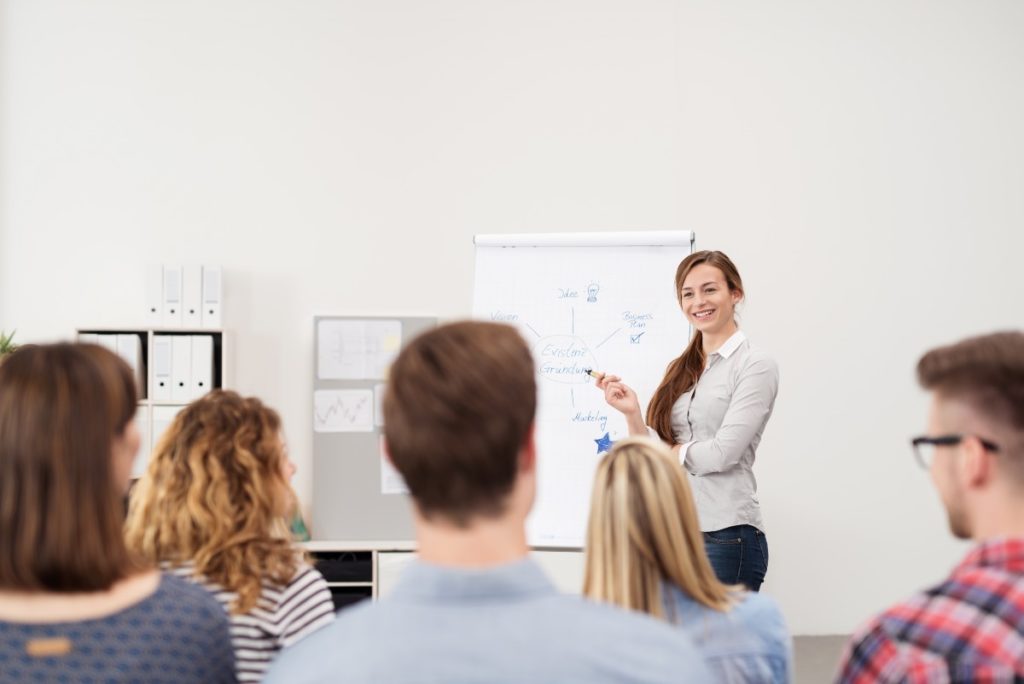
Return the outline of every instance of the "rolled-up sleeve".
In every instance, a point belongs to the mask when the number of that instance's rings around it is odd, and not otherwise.
[[[755,358],[741,371],[721,425],[712,439],[693,441],[685,452],[684,468],[696,477],[726,471],[738,464],[746,451],[763,430],[772,411],[779,384],[779,374],[777,365],[770,357]]]

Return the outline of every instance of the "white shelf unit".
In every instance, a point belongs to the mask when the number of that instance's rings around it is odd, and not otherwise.
[[[135,335],[141,339],[141,385],[139,389],[139,411],[137,415],[138,427],[142,436],[142,442],[132,475],[133,479],[139,477],[148,463],[152,449],[175,413],[195,399],[177,401],[152,399],[153,373],[151,361],[154,357],[154,338],[161,335],[174,336],[207,336],[212,338],[212,370],[210,390],[231,387],[229,336],[223,329],[143,327],[130,326],[120,327],[101,326],[97,327],[82,327],[77,329],[76,336],[80,342],[84,336],[99,335]],[[157,419],[156,413],[166,414]]]
[[[364,599],[378,599],[381,595],[381,560],[398,557],[410,557],[415,548],[414,543],[362,541],[356,542],[311,541],[303,544],[330,588],[336,609],[340,609]]]
[[[342,608],[366,598],[376,600],[389,595],[396,585],[404,569],[415,556],[416,542],[344,541],[316,540],[304,543],[304,548],[308,551],[330,587],[336,608]],[[582,551],[572,549],[556,550],[532,549],[530,555],[540,566],[559,591],[568,594],[580,595],[583,584],[585,558]]]

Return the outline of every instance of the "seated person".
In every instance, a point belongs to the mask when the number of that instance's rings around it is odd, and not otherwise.
[[[670,451],[661,442],[639,436],[617,442],[597,467],[587,534],[584,595],[651,615],[675,625],[692,639],[719,682],[788,683],[792,675],[791,641],[779,608],[769,597],[747,591],[741,586],[726,586],[718,580],[706,555],[695,506],[686,475]]]
[[[930,477],[947,512],[950,529],[956,538],[973,540],[976,544],[946,580],[877,616],[854,635],[843,657],[838,680],[845,683],[892,682],[1024,682],[1024,397],[1024,333],[1016,331],[978,337],[927,352],[917,364],[919,383],[932,394],[926,435],[913,439],[916,458]]]
[[[132,492],[126,533],[129,547],[145,558],[209,589],[229,614],[239,682],[259,682],[276,653],[332,622],[335,608],[327,585],[318,571],[306,562],[288,527],[296,496],[288,483],[296,468],[287,455],[278,414],[254,398],[243,398],[233,391],[215,390],[185,407],[160,439],[147,470]]]
[[[210,683],[235,681],[228,625],[222,610],[208,593],[179,578],[162,574],[127,550],[123,538],[123,500],[141,438],[134,422],[137,402],[133,373],[116,354],[95,345],[23,346],[0,362],[0,682],[99,682]]]
[[[524,524],[535,497],[537,464],[532,430],[537,399],[534,364],[527,345],[512,326],[485,322],[459,322],[424,333],[408,344],[392,366],[384,400],[384,427],[388,455],[411,491],[419,556],[404,571],[391,596],[374,604],[366,603],[342,612],[335,623],[293,648],[285,650],[270,671],[266,682],[296,684],[316,682],[443,682],[447,684],[520,682],[711,682],[701,657],[684,634],[645,616],[559,594],[529,555]]]

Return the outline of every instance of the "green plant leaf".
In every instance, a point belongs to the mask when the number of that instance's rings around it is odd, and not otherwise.
[[[16,330],[15,330],[8,334],[3,331],[0,331],[0,356],[14,351],[18,346],[14,344],[13,340]]]

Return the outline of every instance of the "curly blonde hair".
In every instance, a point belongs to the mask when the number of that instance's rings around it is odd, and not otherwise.
[[[159,441],[146,472],[132,492],[126,526],[127,547],[152,562],[178,567],[192,561],[196,573],[238,595],[230,610],[237,614],[249,612],[258,602],[264,580],[285,586],[294,576],[303,557],[290,536],[286,517],[296,498],[282,471],[286,457],[280,434],[280,416],[256,398],[244,398],[232,391],[215,390],[183,409]]]

